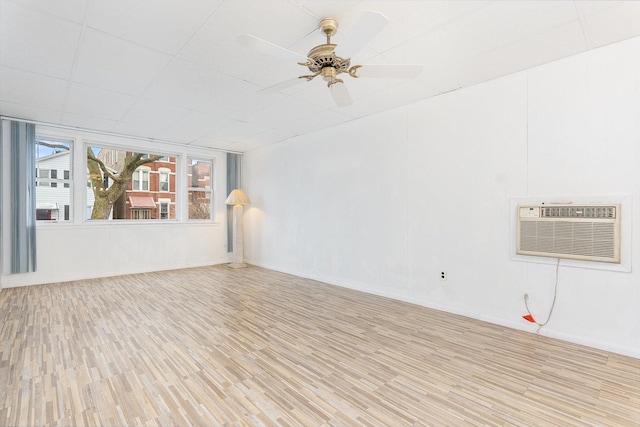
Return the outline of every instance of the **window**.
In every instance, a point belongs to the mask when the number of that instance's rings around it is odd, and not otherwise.
[[[164,220],[165,219],[169,219],[170,215],[170,200],[163,199],[159,199],[159,218]]]
[[[61,222],[70,220],[72,176],[72,143],[68,141],[55,139],[36,135],[36,157],[35,164],[36,186],[36,220],[44,222]]]
[[[169,163],[160,159],[168,157],[162,153],[147,154],[129,150],[103,147],[93,145],[87,152],[87,166],[89,183],[87,190],[88,217],[95,220],[146,220],[175,219],[175,183],[170,182],[175,175],[175,162]],[[166,209],[163,210],[162,200],[166,200]]]
[[[52,210],[50,209],[36,209],[36,221],[52,220]]]
[[[139,220],[144,219],[151,219],[151,209],[131,209],[131,219]]]
[[[211,219],[212,205],[212,189],[211,185],[212,169],[212,160],[202,160],[188,157],[187,162],[188,201],[188,219]]]
[[[169,192],[170,188],[169,180],[170,174],[169,170],[164,168],[159,170],[159,191],[164,192]]]
[[[149,191],[149,169],[141,169],[134,172],[132,181],[133,183],[132,187],[134,191]]]

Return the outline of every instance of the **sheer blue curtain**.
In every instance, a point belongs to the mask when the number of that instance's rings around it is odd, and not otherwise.
[[[8,182],[3,184],[2,213],[8,217],[2,220],[5,227],[3,234],[3,253],[8,254],[8,273],[13,274],[24,273],[36,271],[36,218],[35,183],[35,124],[15,121],[11,121],[9,132],[2,131],[2,137],[3,168],[8,167],[8,173],[1,174]]]
[[[240,154],[231,153],[227,153],[227,175],[227,189],[225,199],[234,189],[241,188],[241,164],[242,158]],[[232,224],[233,206],[227,206],[227,244],[228,252],[233,252],[233,239]]]

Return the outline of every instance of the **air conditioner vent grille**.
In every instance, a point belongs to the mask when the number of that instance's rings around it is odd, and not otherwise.
[[[619,205],[607,206],[598,205],[590,206],[559,206],[531,205],[518,208],[517,246],[516,253],[521,254],[620,263],[619,240],[620,236]]]
[[[616,206],[545,206],[541,208],[541,217],[569,218],[609,218],[616,219]]]

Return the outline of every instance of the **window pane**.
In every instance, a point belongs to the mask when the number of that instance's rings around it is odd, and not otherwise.
[[[191,191],[191,189],[188,193],[189,207],[189,219],[211,219],[211,191],[196,191],[198,190]]]
[[[167,192],[169,191],[169,172],[168,172],[163,171],[159,173],[159,181],[160,191]]]
[[[88,175],[91,185],[87,188],[88,211],[88,217],[92,219],[106,220],[121,219],[175,219],[175,209],[169,209],[164,218],[159,201],[159,196],[175,204],[175,192],[161,188],[158,176],[160,167],[171,172],[175,173],[175,164],[160,160],[168,157],[160,153],[149,154],[105,147],[92,146],[87,153],[87,161]],[[125,185],[114,185],[114,178],[124,181]]]
[[[68,141],[57,140],[36,136],[36,159],[35,163],[36,173],[36,220],[46,222],[70,221],[71,189],[72,142]]]
[[[188,219],[211,219],[212,205],[212,187],[211,183],[212,171],[212,161],[192,158],[187,158],[187,175],[186,177],[189,188],[188,201]]]
[[[169,204],[167,203],[161,203],[160,206],[160,219],[168,219],[169,217]]]
[[[142,189],[142,190],[147,191],[149,190],[149,172],[147,171],[141,171]]]
[[[211,160],[199,160],[190,158],[188,162],[188,182],[190,188],[195,188],[210,189],[211,185]]]

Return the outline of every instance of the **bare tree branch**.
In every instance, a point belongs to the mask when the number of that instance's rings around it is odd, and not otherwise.
[[[88,147],[87,150],[87,156],[88,160],[92,160],[98,164],[103,174],[107,176],[114,181],[118,181],[120,178],[116,175],[110,173],[107,167],[100,159],[96,158],[92,151],[90,147]]]
[[[55,150],[57,149],[61,149],[67,151],[69,151],[69,147],[65,145],[61,144],[52,143],[43,141],[44,140],[37,140],[37,144],[43,146],[47,147],[52,148]]]
[[[164,156],[149,156],[144,153],[130,153],[124,159],[124,167],[115,175],[110,172],[105,164],[95,156],[91,147],[88,147],[87,152],[89,175],[91,180],[95,198],[91,216],[91,219],[108,219],[114,204],[122,194],[125,194],[135,172],[139,166],[159,160]],[[104,188],[104,177],[110,178],[113,182],[109,188]]]

